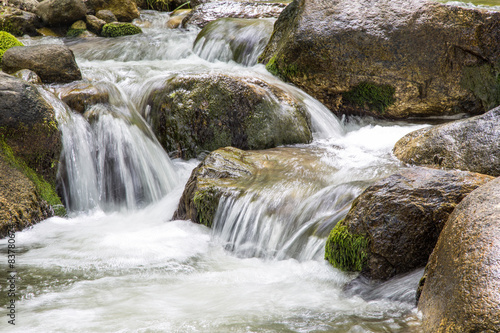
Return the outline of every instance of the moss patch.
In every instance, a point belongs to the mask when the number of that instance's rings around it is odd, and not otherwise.
[[[349,231],[343,220],[338,223],[331,232],[327,240],[325,250],[325,259],[329,261],[334,267],[346,271],[361,271],[368,259],[368,250],[369,240],[365,237],[361,235],[352,235]]]
[[[85,29],[69,29],[66,35],[68,37],[77,37],[79,36],[87,30]]]
[[[485,111],[487,111],[495,107],[500,104],[500,73],[489,64],[484,64],[480,66],[466,67],[462,71],[461,85],[472,92],[476,98],[482,101],[481,102]]]
[[[59,197],[56,192],[54,187],[46,181],[34,171],[30,168],[21,160],[15,157],[13,152],[11,148],[7,145],[2,137],[0,137],[0,151],[4,154],[5,158],[11,165],[19,170],[29,178],[34,184],[38,192],[43,200],[47,201],[47,203],[53,207],[56,215],[61,216],[67,215],[63,205]]]
[[[121,36],[132,35],[142,33],[142,32],[141,28],[130,23],[122,23],[112,22],[114,23],[109,23],[104,25],[101,32],[101,35],[105,37],[117,37]]]
[[[395,102],[394,98],[395,88],[389,85],[380,85],[369,82],[362,82],[355,86],[350,90],[342,94],[343,99],[350,103],[360,107],[367,107],[380,113],[384,113],[387,108]]]
[[[294,64],[285,65],[283,61],[279,62],[275,54],[269,61],[266,65],[266,69],[272,74],[281,78],[284,80],[290,80],[290,78],[297,76],[299,71],[297,66],[298,65]]]
[[[208,187],[197,191],[194,196],[193,201],[196,211],[198,223],[202,224],[208,227],[212,227],[213,220],[219,203],[220,197],[220,192],[212,187]]]
[[[3,31],[0,31],[0,64],[1,62],[4,54],[6,50],[12,47],[17,46],[24,46],[18,39],[11,34],[7,32]]]

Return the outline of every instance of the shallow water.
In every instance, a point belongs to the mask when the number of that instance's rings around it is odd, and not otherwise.
[[[346,212],[351,201],[369,184],[402,168],[391,152],[394,143],[405,134],[426,125],[382,122],[365,119],[346,123],[335,118],[318,102],[306,94],[270,75],[262,65],[244,66],[233,61],[203,60],[192,49],[198,30],[171,30],[164,28],[169,14],[145,11],[140,18],[145,34],[113,39],[94,38],[85,41],[49,38],[22,40],[27,44],[64,42],[73,49],[85,80],[107,87],[111,95],[111,106],[98,106],[86,112],[99,115],[98,121],[90,121],[62,106],[57,110],[64,137],[64,176],[68,202],[72,202],[69,218],[54,217],[16,234],[17,302],[16,330],[20,332],[418,332],[420,320],[413,301],[421,271],[378,285],[358,283],[344,290],[355,277],[336,270],[323,260],[325,238],[331,228]],[[221,201],[214,230],[186,221],[171,221],[185,183],[198,161],[171,160],[159,146],[140,114],[145,94],[158,82],[178,73],[225,73],[257,77],[288,90],[304,102],[311,114],[315,141],[311,144],[277,149],[302,152],[284,163],[281,170],[268,170],[267,181],[249,188],[239,199],[227,198]],[[9,299],[2,283],[0,302],[3,308]],[[6,257],[7,242],[0,240],[0,252]],[[13,329],[1,319],[0,329]],[[1,272],[7,271],[6,261],[0,263]]]

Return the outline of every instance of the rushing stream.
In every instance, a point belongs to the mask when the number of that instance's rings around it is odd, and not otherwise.
[[[173,30],[164,28],[170,14],[144,11],[138,24],[143,28],[144,34],[113,39],[97,38],[74,40],[50,37],[22,39],[25,44],[48,43],[65,43],[73,49],[85,79],[109,92],[110,105],[98,104],[82,115],[73,112],[47,92],[42,92],[56,108],[63,139],[60,179],[69,213],[69,218],[54,217],[16,235],[19,300],[15,329],[21,332],[419,332],[420,320],[414,301],[416,287],[422,274],[420,270],[381,284],[372,284],[336,270],[323,260],[325,239],[331,229],[347,212],[353,199],[369,184],[404,167],[390,154],[394,143],[405,134],[426,125],[376,121],[369,119],[338,120],[310,96],[270,75],[262,65],[255,65],[257,56],[270,33],[269,20],[245,26],[234,20],[220,21],[203,37],[196,40],[199,29]],[[256,77],[291,92],[306,105],[311,116],[315,140],[310,144],[276,149],[295,154],[277,170],[268,170],[266,183],[250,187],[244,196],[221,199],[213,230],[187,221],[170,221],[187,180],[198,161],[171,160],[158,144],[141,112],[144,105],[144,97],[157,83],[180,73],[223,73]],[[2,283],[0,300],[3,310],[7,303],[7,293]],[[242,38],[225,40],[224,31],[234,34],[242,31]],[[7,240],[0,240],[1,251],[6,253]],[[7,264],[2,260],[0,267],[5,273]],[[0,328],[7,328],[6,320],[1,320]]]

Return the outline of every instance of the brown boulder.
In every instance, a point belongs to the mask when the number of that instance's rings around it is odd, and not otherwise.
[[[37,28],[41,27],[42,23],[39,17],[33,13],[9,7],[0,7],[0,30],[8,32],[16,36],[22,36],[27,34],[31,36],[38,36]]]
[[[35,10],[35,13],[41,18],[45,25],[51,26],[70,25],[76,21],[84,19],[87,11],[85,4],[82,0],[45,0],[38,5]]]
[[[136,3],[132,0],[87,0],[87,6],[96,13],[101,10],[110,10],[116,17],[118,21],[123,22],[130,22],[140,16]],[[95,15],[99,18],[104,19],[97,15]]]

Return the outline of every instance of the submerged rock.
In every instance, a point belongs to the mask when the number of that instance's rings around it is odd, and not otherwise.
[[[31,36],[38,36],[37,28],[41,27],[42,23],[39,17],[33,13],[9,7],[0,7],[0,30],[8,32],[16,36],[30,35]]]
[[[400,118],[450,115],[466,112],[476,114],[485,112],[500,103],[500,83],[497,79],[500,73],[500,13],[485,10],[457,7],[424,0],[379,0],[375,1],[355,0],[295,0],[282,13],[276,23],[273,35],[260,59],[266,64],[269,71],[298,86],[322,102],[336,114],[357,114],[391,118]]]
[[[399,274],[409,272],[417,268],[425,266],[449,215],[460,201],[473,190],[494,178],[481,174],[459,171],[448,171],[424,168],[413,168],[404,170],[380,181],[369,187],[353,202],[351,209],[343,221],[338,223],[332,231],[326,243],[325,258],[334,266],[345,271],[362,271],[363,275],[371,278],[384,280]]]
[[[63,45],[36,45],[32,46],[16,47],[11,48],[5,52],[2,61],[2,69],[7,73],[13,73],[22,69],[29,69],[38,74],[44,83],[67,82],[78,80],[82,78],[80,70],[77,65],[72,51],[67,47]]]
[[[158,139],[167,152],[175,153],[184,158],[190,158],[204,152],[211,151],[221,147],[231,146],[242,149],[264,149],[286,144],[307,143],[312,140],[309,115],[304,105],[292,95],[259,79],[220,74],[193,74],[189,75],[177,75],[156,86],[150,94],[142,111],[151,122],[152,128]]]
[[[130,22],[140,16],[136,3],[132,0],[87,0],[86,4],[89,9],[95,13],[101,10],[108,10],[112,12],[116,17],[118,21],[123,22]],[[99,18],[106,20],[98,15],[95,15]]]
[[[441,234],[427,265],[422,283],[423,288],[417,307],[423,312],[423,328],[425,332],[499,332],[500,326],[500,178],[493,181],[475,190],[459,204],[449,218]]]
[[[496,176],[500,176],[500,106],[486,113],[486,114],[418,130],[410,133],[397,142],[393,151],[396,157],[407,163],[421,165],[433,165],[446,168],[465,170]]]
[[[55,88],[55,94],[72,109],[80,113],[84,113],[90,106],[100,103],[109,103],[109,93],[104,89],[100,89],[94,85],[88,82],[75,82]]]
[[[183,19],[182,26],[186,27],[190,25],[195,25],[202,28],[210,22],[220,18],[244,18],[248,19],[267,18],[277,18],[284,9],[287,4],[283,3],[254,2],[221,1],[202,3],[198,6]]]
[[[38,5],[35,10],[35,13],[41,18],[45,25],[51,26],[70,25],[76,21],[85,19],[87,9],[84,2],[81,0],[45,0]]]

